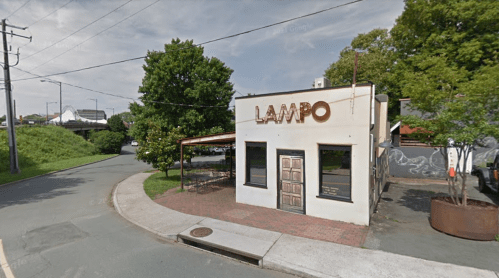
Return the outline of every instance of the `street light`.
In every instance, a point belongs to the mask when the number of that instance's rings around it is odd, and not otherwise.
[[[97,99],[88,98],[88,100],[94,100],[96,102],[95,117],[95,121],[97,124]]]
[[[114,115],[114,108],[106,108],[107,109],[111,110],[112,109],[113,113],[113,117]]]
[[[54,103],[58,103],[56,102],[46,102],[46,122],[48,125],[48,104]]]
[[[60,87],[60,109],[59,113],[60,123],[62,126],[62,83],[58,81],[48,80],[39,80],[42,82],[47,82],[55,84],[58,84]]]

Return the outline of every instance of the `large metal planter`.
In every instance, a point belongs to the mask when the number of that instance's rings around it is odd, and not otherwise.
[[[467,239],[482,240],[494,240],[495,235],[499,234],[499,227],[498,218],[499,210],[497,205],[473,199],[468,199],[468,203],[467,207],[454,205],[450,197],[439,197],[433,197],[431,201],[431,226],[435,229],[448,234]]]

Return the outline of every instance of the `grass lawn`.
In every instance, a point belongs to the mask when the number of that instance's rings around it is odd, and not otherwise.
[[[168,176],[167,178],[164,172],[158,172],[148,177],[144,182],[144,189],[147,195],[152,199],[154,199],[156,195],[161,194],[165,192],[170,189],[180,186],[180,169],[172,169],[168,171]]]
[[[164,172],[158,172],[154,174],[147,178],[144,182],[144,191],[151,199],[155,199],[155,196],[162,194],[170,189],[175,188],[180,186],[180,169],[169,169],[168,172],[168,176],[167,178]],[[187,173],[200,172],[206,171],[201,169],[194,169],[190,170],[184,170],[184,178]],[[149,170],[145,172],[150,172]],[[180,190],[176,192],[181,192]]]
[[[104,155],[100,154],[98,155],[87,156],[85,157],[73,158],[59,161],[44,163],[37,165],[24,168],[21,168],[21,174],[15,175],[10,175],[10,170],[7,172],[0,172],[0,184],[3,184],[32,177],[48,173],[54,171],[62,170],[81,165],[101,160],[112,157],[117,156],[117,154],[108,154]]]

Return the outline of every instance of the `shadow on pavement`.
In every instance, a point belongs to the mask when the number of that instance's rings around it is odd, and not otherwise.
[[[490,201],[486,200],[484,201],[487,201],[499,206],[499,194],[497,193],[490,192],[488,193],[480,193],[486,196]],[[478,192],[479,191],[479,187],[477,186],[475,186],[475,188]]]
[[[135,151],[124,150],[123,147],[120,153],[120,155],[134,155],[136,154]]]
[[[430,213],[431,209],[431,198],[438,196],[447,196],[443,193],[436,193],[432,191],[426,190],[413,189],[409,189],[404,191],[404,195],[397,201],[397,203],[406,207],[414,211],[421,212]]]
[[[88,179],[76,178],[63,178],[50,175],[33,179],[23,182],[0,187],[0,209],[8,206],[32,203],[54,198],[58,196],[74,194],[74,188],[85,182],[88,182]]]

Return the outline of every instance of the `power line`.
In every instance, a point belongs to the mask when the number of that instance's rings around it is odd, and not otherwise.
[[[228,36],[208,41],[198,44],[194,44],[188,47],[179,48],[169,52],[177,51],[191,48],[218,41],[238,36],[240,35],[267,28],[295,20],[327,11],[344,6],[360,2],[365,0],[357,0],[339,5],[326,9],[305,15],[297,17],[276,23],[257,28],[243,32]],[[140,56],[142,57],[137,57],[118,61],[92,66],[70,71],[68,71],[36,77],[27,78],[12,80],[10,81],[21,81],[47,77],[72,73],[95,68],[127,62],[140,59],[144,59],[148,56]]]
[[[259,30],[271,27],[289,22],[299,19],[307,17],[321,13],[341,7],[360,2],[365,0],[356,0],[350,2],[332,7],[315,12],[301,16],[282,21],[257,28],[253,29],[243,32],[231,35],[216,39],[211,40],[197,45],[198,46],[218,41],[246,34]]]
[[[123,96],[104,92],[92,89],[86,88],[81,86],[75,85],[68,83],[54,80],[47,78],[44,77],[16,67],[15,69],[19,70],[26,73],[36,76],[39,78],[44,78],[51,81],[59,82],[62,84],[73,87],[97,93],[114,97],[122,98],[123,99],[132,100],[135,102],[139,101],[144,102],[148,102],[162,104],[180,106],[194,107],[201,108],[226,108],[226,106],[203,105],[198,105],[179,103],[175,103],[156,101],[142,100]]]
[[[65,51],[60,54],[41,64],[35,67],[30,69],[30,71],[38,68],[61,56],[75,48],[93,38],[110,29],[128,19],[139,13],[153,5],[159,2],[161,0],[156,0],[158,1],[154,2],[151,4],[136,12],[120,21],[109,27],[88,38],[82,42]],[[72,1],[74,0],[70,0]]]
[[[27,26],[29,27],[36,24],[37,23],[42,20],[56,12],[70,3],[74,1],[75,0],[71,0],[69,1],[63,5],[46,15],[39,19]]]
[[[110,12],[99,18],[95,20],[81,28],[67,36],[60,40],[40,50],[39,51],[25,57],[25,59],[26,59],[35,55],[63,41],[75,34],[91,25],[100,20],[119,9],[120,8],[131,2],[133,0],[130,0],[116,8]]]
[[[31,0],[29,0],[27,1],[17,9],[9,15],[5,18],[8,18],[13,15],[29,3]]]
[[[141,56],[143,57],[139,57],[123,60],[117,61],[109,63],[93,66],[88,67],[75,70],[58,73],[41,76],[40,75],[32,74],[38,76],[38,77],[25,78],[21,79],[11,80],[12,82],[15,81],[22,81],[34,79],[43,78],[59,75],[60,75],[77,72],[95,68],[97,68],[110,65],[117,64],[130,61],[147,58],[146,57],[148,56]]]

